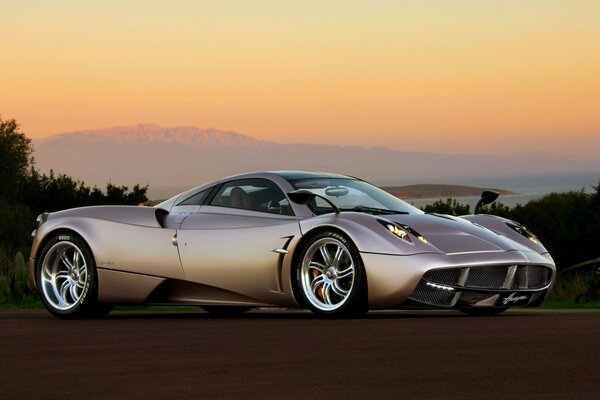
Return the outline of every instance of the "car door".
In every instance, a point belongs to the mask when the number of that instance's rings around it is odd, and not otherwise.
[[[294,215],[284,194],[273,182],[265,179],[243,179],[223,184],[207,205],[203,205],[198,212],[189,214],[183,221],[178,231],[178,246],[185,275],[187,280],[237,293],[264,302],[274,299],[274,295],[282,292],[282,282],[281,269],[287,246],[295,236],[300,235],[298,220]]]

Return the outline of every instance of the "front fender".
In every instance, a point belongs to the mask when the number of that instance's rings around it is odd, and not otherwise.
[[[360,252],[365,253],[372,253],[398,255],[407,255],[427,253],[440,253],[439,250],[430,244],[421,242],[417,240],[413,237],[411,241],[401,239],[387,230],[377,219],[385,220],[385,216],[374,216],[362,213],[346,212],[338,214],[327,214],[299,221],[302,235],[308,235],[312,231],[317,229],[330,228],[339,230],[346,234],[354,243]]]

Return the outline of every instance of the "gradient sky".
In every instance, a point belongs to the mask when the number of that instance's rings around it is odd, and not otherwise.
[[[189,125],[239,131],[261,139],[282,142],[335,143],[457,153],[500,153],[538,151],[571,154],[582,157],[600,157],[600,1],[323,1],[63,1],[7,1],[0,4],[0,113],[3,119],[16,118],[27,135],[37,138],[68,131],[148,122],[168,126]]]

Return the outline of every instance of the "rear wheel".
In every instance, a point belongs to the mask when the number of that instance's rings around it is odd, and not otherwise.
[[[97,303],[98,290],[96,269],[94,260],[88,247],[82,239],[72,234],[60,234],[52,238],[45,246],[41,252],[36,270],[36,278],[41,300],[48,311],[59,318],[72,318],[93,317],[107,314],[113,308],[108,305]]]
[[[307,242],[302,251],[299,264],[296,269],[297,288],[304,302],[312,312],[318,315],[335,317],[359,315],[368,312],[366,283],[363,265],[356,246],[346,237],[336,232],[329,231],[317,234]]]

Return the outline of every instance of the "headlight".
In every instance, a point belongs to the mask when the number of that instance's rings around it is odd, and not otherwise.
[[[536,244],[538,244],[538,240],[536,236],[531,232],[529,231],[523,226],[515,222],[510,223],[508,222],[507,221],[506,225],[513,230],[531,241]]]
[[[406,240],[404,241],[412,242],[410,234],[416,237],[423,243],[428,243],[426,239],[421,235],[413,229],[408,226],[403,224],[399,224],[395,223],[385,220],[378,219],[378,222],[382,224],[387,230],[401,239]]]

